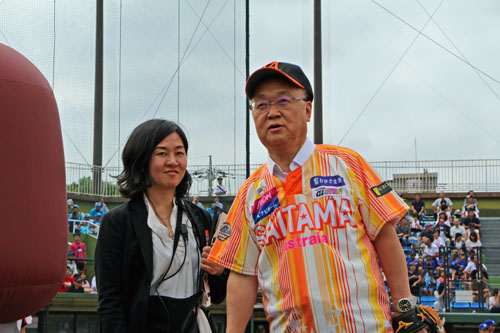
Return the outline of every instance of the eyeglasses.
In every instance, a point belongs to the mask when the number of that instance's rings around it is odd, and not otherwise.
[[[282,110],[286,110],[289,109],[293,101],[300,100],[307,101],[307,99],[288,96],[281,96],[273,101],[265,100],[261,100],[253,101],[250,105],[250,110],[261,113],[265,113],[268,112],[273,104],[278,108]]]

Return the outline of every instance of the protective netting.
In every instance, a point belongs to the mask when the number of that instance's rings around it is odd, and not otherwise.
[[[233,0],[206,0],[120,1],[104,1],[104,48],[103,167],[121,167],[120,155],[129,134],[139,123],[152,118],[163,118],[179,122],[185,130],[190,142],[189,161],[191,165],[207,165],[211,154],[213,164],[245,164],[245,101],[243,92],[245,81],[245,2]],[[39,68],[53,87],[57,99],[63,131],[66,162],[92,164],[93,147],[96,1],[69,1],[25,1],[0,1],[0,41],[22,53]]]

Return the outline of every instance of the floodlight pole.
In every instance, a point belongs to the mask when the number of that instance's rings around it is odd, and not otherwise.
[[[102,173],[102,157],[103,135],[103,0],[96,0],[96,30],[95,63],[95,82],[94,105],[94,128],[93,151],[93,193],[99,195],[101,194]]]
[[[314,143],[319,144],[323,144],[323,133],[322,110],[322,57],[321,34],[321,0],[314,0],[314,96]]]

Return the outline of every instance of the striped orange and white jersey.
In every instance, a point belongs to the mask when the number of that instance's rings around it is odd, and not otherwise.
[[[287,175],[285,183],[272,175],[264,164],[250,176],[239,191],[210,255],[209,259],[239,273],[257,276],[263,296],[264,309],[272,332],[392,332],[390,306],[379,266],[377,255],[372,242],[386,223],[396,224],[407,211],[407,207],[400,197],[379,176],[360,155],[350,149],[328,145],[317,145],[314,152],[304,164]]]

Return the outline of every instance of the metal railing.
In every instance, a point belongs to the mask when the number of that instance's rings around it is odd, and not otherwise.
[[[100,223],[96,223],[92,220],[85,220],[69,219],[68,222],[69,232],[73,233],[74,234],[76,232],[82,234],[86,234],[91,235],[97,237],[99,233],[100,225]]]
[[[394,161],[374,162],[370,163],[379,173],[397,192],[406,193],[436,193],[440,191],[451,192],[465,192],[472,190],[479,192],[500,192],[500,159],[491,159],[489,160],[447,160],[425,161]],[[120,197],[115,177],[122,171],[117,167],[93,167],[88,165],[66,162],[66,169],[67,189],[68,193],[95,195],[114,197]],[[215,183],[215,178],[221,176],[230,196],[235,195],[246,178],[245,171],[247,167],[243,164],[234,164],[232,165],[192,165],[187,168],[193,178],[193,184],[190,191],[191,195],[208,196],[211,192],[211,188]],[[249,167],[252,172],[258,168],[259,164],[253,164]]]

